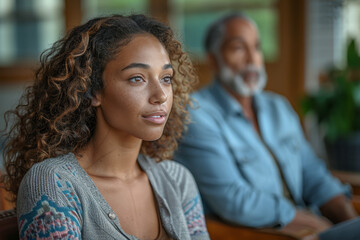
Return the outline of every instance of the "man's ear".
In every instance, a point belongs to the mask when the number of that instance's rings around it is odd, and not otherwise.
[[[96,94],[91,99],[91,104],[93,107],[97,107],[101,105],[100,96],[100,94],[98,93]]]
[[[216,56],[212,53],[208,53],[207,55],[207,59],[210,69],[211,69],[215,72],[218,72],[219,70],[219,66]]]

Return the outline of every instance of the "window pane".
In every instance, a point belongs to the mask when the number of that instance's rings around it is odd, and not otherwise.
[[[63,6],[63,1],[53,0],[41,1],[43,0],[0,0],[0,37],[1,41],[0,48],[0,65],[9,65],[17,62],[30,61],[38,61],[41,52],[50,47],[53,42],[63,35],[64,31]]]
[[[360,1],[355,1],[347,0],[345,2],[342,14],[343,16],[343,30],[344,43],[346,43],[349,39],[353,38],[356,40],[359,47],[360,49],[360,29],[359,25],[360,19]],[[347,46],[343,43],[343,47]]]
[[[261,43],[266,62],[267,61],[272,61],[276,59],[278,55],[278,14],[275,6],[276,0],[225,0],[221,1],[211,0],[173,0],[173,6],[174,14],[170,16],[172,25],[181,37],[187,51],[195,55],[194,57],[203,58],[205,53],[203,48],[205,35],[210,24],[222,16],[235,11],[242,11],[250,17],[254,19],[258,26],[261,38]]]
[[[264,8],[262,9],[252,10],[252,9],[244,11],[248,16],[254,19],[258,26],[260,34],[261,40],[261,45],[265,59],[265,60],[270,61],[277,59],[278,49],[278,28],[277,30],[278,24],[278,19],[277,10],[270,8]]]
[[[116,0],[87,0],[83,1],[84,5],[84,21],[88,20],[94,17],[111,14],[120,14],[127,15],[133,13],[137,13],[148,14],[148,0],[120,0],[122,1]]]
[[[1,41],[0,48],[0,65],[4,64],[5,63],[12,62],[15,60],[15,56],[14,51],[16,45],[15,40],[15,32],[14,34],[15,28],[14,23],[10,21],[6,20],[2,20],[0,23],[0,37]]]
[[[246,4],[253,5],[255,4],[264,6],[265,5],[270,5],[276,2],[278,0],[220,0],[222,1],[216,0],[172,0],[175,2],[187,4],[192,5],[198,4],[204,6],[205,3],[207,8],[208,5],[218,4],[223,6],[223,5],[227,4],[231,4],[235,3],[244,5]]]

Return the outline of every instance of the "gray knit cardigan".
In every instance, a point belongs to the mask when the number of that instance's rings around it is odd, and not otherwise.
[[[79,164],[73,153],[69,153],[55,158],[48,159],[34,165],[23,178],[18,194],[17,211],[20,239],[94,239],[98,240],[117,239],[138,239],[124,232],[116,215],[101,194],[89,176]],[[171,238],[184,240],[189,239],[209,239],[205,223],[201,201],[197,187],[192,176],[186,168],[173,161],[164,161],[157,163],[151,158],[139,155],[138,161],[142,169],[146,172],[154,192],[157,203],[159,207],[161,220],[164,228]]]

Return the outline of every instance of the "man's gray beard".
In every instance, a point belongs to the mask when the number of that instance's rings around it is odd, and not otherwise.
[[[222,67],[220,73],[219,80],[227,86],[232,90],[233,90],[241,96],[248,97],[248,96],[252,96],[262,91],[266,85],[267,80],[267,76],[265,71],[264,68],[257,68],[252,65],[248,66],[245,71],[256,71],[258,75],[257,82],[255,86],[250,88],[244,81],[243,77],[242,77],[241,73],[234,74],[232,70],[229,67],[225,66]]]

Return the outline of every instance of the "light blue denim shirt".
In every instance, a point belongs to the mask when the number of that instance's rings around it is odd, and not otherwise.
[[[268,149],[269,148],[277,159],[284,175],[285,180],[296,203],[297,207],[313,207],[320,206],[336,195],[348,192],[348,188],[344,186],[336,179],[331,176],[322,160],[318,159],[304,137],[298,117],[286,99],[273,93],[263,92],[254,96],[254,102],[263,141],[251,124],[244,116],[240,104],[215,80],[210,86],[194,94],[195,108],[190,110],[192,122],[175,155],[175,160],[185,165],[193,174],[196,180],[206,208],[212,213],[230,222],[253,227],[276,226],[284,226],[294,218],[296,207],[283,194],[283,187],[280,173],[272,156]]]

